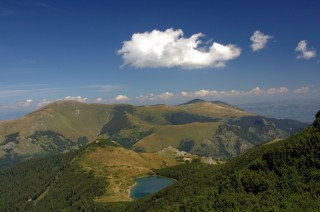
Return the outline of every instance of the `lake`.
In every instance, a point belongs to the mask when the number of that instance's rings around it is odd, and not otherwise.
[[[150,194],[154,193],[174,183],[175,182],[171,179],[165,177],[157,176],[146,176],[148,177],[143,177],[136,180],[135,179],[136,185],[132,187],[130,197],[134,199],[138,199]]]

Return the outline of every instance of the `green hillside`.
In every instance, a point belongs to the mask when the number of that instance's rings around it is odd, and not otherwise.
[[[198,145],[200,146],[202,142],[206,141],[208,137],[212,137],[220,124],[219,122],[206,123],[202,123],[194,122],[195,123],[190,123],[182,125],[167,125],[162,127],[150,135],[142,139],[134,145],[134,148],[141,149],[145,151],[150,152],[158,151],[166,147],[171,146],[177,148],[181,150],[189,152],[193,149]],[[181,148],[188,140],[190,144],[190,148]]]
[[[0,168],[13,163],[30,158],[41,157],[48,155],[64,153],[74,150],[86,145],[98,138],[109,138],[124,147],[138,151],[154,152],[170,146],[198,155],[210,157],[217,159],[228,159],[256,145],[278,138],[285,138],[303,129],[307,125],[297,121],[270,119],[244,111],[222,102],[209,102],[201,100],[194,100],[184,104],[175,106],[160,105],[148,106],[136,106],[121,104],[110,105],[106,104],[87,104],[71,101],[59,101],[46,106],[17,120],[5,121],[0,122]]]
[[[111,117],[112,105],[90,104],[86,104],[70,101],[59,101],[57,102],[46,106],[17,120],[4,121],[0,122],[0,162],[0,167],[6,165],[4,164],[24,159],[37,157],[46,155],[63,153],[80,147],[95,139],[99,133],[102,125]],[[11,135],[17,135],[14,137]]]
[[[134,185],[134,179],[147,175],[154,174],[154,169],[158,169],[166,167],[169,167],[184,163],[184,161],[174,153],[178,150],[168,151],[164,155],[163,152],[147,153],[139,153],[129,149],[127,149],[106,139],[97,139],[94,144],[90,144],[87,148],[82,151],[80,155],[73,160],[73,162],[79,165],[81,169],[94,174],[96,176],[103,179],[106,183],[106,188],[101,196],[95,198],[95,202],[101,203],[123,201],[133,201],[129,195],[131,186]],[[194,155],[186,154],[183,156],[191,160],[199,157]]]
[[[202,156],[209,156],[218,159],[229,159],[256,145],[258,145],[274,139],[282,139],[294,134],[300,130],[302,130],[305,125],[300,122],[291,120],[282,120],[270,119],[260,116],[250,115],[252,116],[247,116],[230,119],[222,119],[218,121],[204,122],[192,122],[187,124],[177,125],[167,125],[160,128],[153,133],[141,139],[132,146],[137,149],[141,149],[148,152],[157,151],[165,147],[170,146],[195,154]],[[189,148],[185,149],[180,149],[187,144]],[[178,119],[183,121],[183,118]]]

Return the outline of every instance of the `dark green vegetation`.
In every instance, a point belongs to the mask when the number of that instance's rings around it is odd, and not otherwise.
[[[48,153],[52,154],[56,154],[65,152],[70,151],[74,149],[78,149],[78,148],[87,144],[88,144],[88,139],[84,136],[78,138],[76,142],[70,141],[72,140],[66,138],[62,135],[53,131],[36,131],[35,133],[27,137],[33,144],[38,144],[42,149]]]
[[[84,172],[75,164],[71,162],[80,152],[73,152],[71,153],[58,155],[40,159],[35,159],[20,163],[0,171],[0,211],[56,211],[60,209],[67,209],[75,211],[93,210],[94,206],[93,198],[103,193],[105,185],[103,180],[93,176],[93,173]]]
[[[222,102],[209,102],[197,99],[181,105],[175,106],[158,105],[150,106],[136,106],[120,104],[116,105],[94,104],[86,104],[69,101],[60,101],[46,106],[17,120],[5,121],[0,122],[0,168],[15,162],[36,157],[63,153],[77,149],[93,141],[99,137],[109,138],[127,148],[148,152],[155,152],[170,146],[201,156],[207,156],[217,159],[228,159],[235,156],[256,145],[275,139],[283,139],[305,128],[306,124],[291,120],[283,120],[271,119],[249,113]],[[184,142],[189,139],[189,143]]]
[[[319,211],[320,204],[320,113],[319,111],[313,124],[302,132],[285,140],[275,143],[256,147],[239,156],[232,159],[223,165],[213,166],[193,163],[176,167],[157,170],[159,174],[179,180],[177,183],[153,195],[132,203],[129,210],[134,211],[146,211],[150,210],[161,211],[210,211],[214,210],[219,211],[232,211],[236,210],[245,211],[276,211],[280,210],[291,211]]]

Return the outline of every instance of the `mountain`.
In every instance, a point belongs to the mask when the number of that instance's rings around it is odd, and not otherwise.
[[[31,158],[68,152],[86,145],[98,138],[108,138],[127,148],[140,152],[154,152],[170,146],[180,150],[201,156],[207,156],[217,159],[228,159],[256,145],[278,138],[284,138],[295,133],[304,128],[306,124],[291,120],[283,120],[271,119],[241,110],[226,103],[220,102],[209,102],[201,100],[193,100],[187,103],[176,106],[159,105],[149,106],[135,106],[123,104],[87,104],[71,101],[59,101],[46,106],[19,119],[0,122],[0,166],[5,166],[11,163]]]
[[[82,146],[95,139],[98,135],[102,126],[108,119],[111,115],[112,110],[112,106],[95,104],[83,104],[78,102],[68,101],[58,101],[58,102],[48,105],[17,120],[1,121],[0,124],[0,148],[0,156],[3,162],[0,166],[5,164],[7,162],[9,163],[23,159],[67,152],[73,149],[77,149]]]
[[[223,164],[211,165],[196,162],[177,165],[180,153],[173,149],[169,149],[154,153],[138,153],[123,147],[108,139],[99,139],[80,149],[64,154],[26,161],[12,166],[8,168],[0,170],[0,201],[0,209],[4,211],[55,211],[59,210],[82,211],[241,211],[318,211],[320,204],[320,165],[320,110],[313,124],[301,132],[284,140],[273,141],[253,148]],[[128,189],[128,184],[132,183],[132,177],[146,174],[157,174],[175,179],[176,183],[154,194],[135,201],[123,202],[127,198],[122,191]],[[122,198],[122,202],[113,202],[115,198]],[[112,196],[119,193],[119,197]]]

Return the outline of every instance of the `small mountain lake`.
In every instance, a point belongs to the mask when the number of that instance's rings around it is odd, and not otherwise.
[[[130,196],[132,199],[138,199],[150,194],[154,193],[174,183],[174,180],[165,177],[159,176],[147,176],[135,180],[136,184],[136,185],[132,187],[131,191]]]

